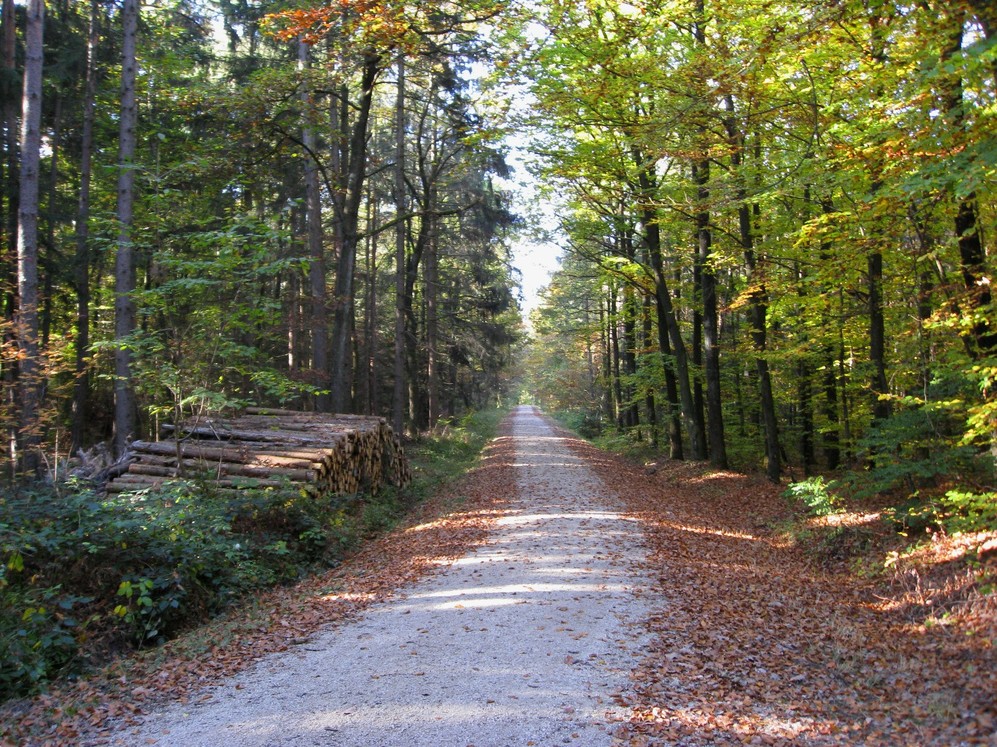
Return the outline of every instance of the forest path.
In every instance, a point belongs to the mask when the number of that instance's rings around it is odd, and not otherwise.
[[[592,746],[612,744],[612,723],[629,715],[619,706],[642,648],[643,622],[651,613],[640,592],[650,587],[641,529],[585,461],[530,407],[519,407],[512,416],[517,490],[486,541],[441,571],[369,608],[361,617],[322,632],[290,652],[266,658],[187,705],[176,703],[150,715],[138,726],[119,733],[110,741],[124,744],[195,745],[290,745],[474,747],[574,744]]]

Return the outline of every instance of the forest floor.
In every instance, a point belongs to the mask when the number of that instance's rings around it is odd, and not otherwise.
[[[984,581],[997,575],[997,534],[936,538],[909,552],[889,554],[902,545],[873,510],[816,521],[807,535],[789,531],[792,513],[779,488],[755,477],[683,463],[643,467],[601,451],[561,431],[558,438],[600,478],[605,494],[621,499],[630,517],[642,526],[647,587],[640,591],[644,629],[633,633],[641,648],[632,654],[633,681],[615,689],[614,718],[605,735],[615,746],[744,744],[997,745],[997,594],[985,594]],[[332,621],[352,620],[454,560],[488,546],[517,491],[517,452],[508,429],[486,452],[478,469],[422,506],[407,526],[369,545],[341,567],[292,588],[276,590],[162,648],[110,665],[105,671],[0,711],[7,730],[1,744],[110,744],[162,704],[164,694],[193,706],[212,695],[204,689],[274,653],[296,652]]]
[[[594,452],[591,457],[608,488],[628,491],[631,510],[641,518],[650,537],[666,611],[648,624],[655,638],[635,676],[638,684],[629,722],[617,731],[622,743],[635,747],[647,745],[997,745],[997,542],[997,533],[928,538],[914,547],[873,509],[810,520],[802,531],[779,487],[759,477],[711,470],[700,464],[671,463],[644,470]]]

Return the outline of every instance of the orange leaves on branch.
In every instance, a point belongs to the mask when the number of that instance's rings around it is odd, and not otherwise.
[[[268,15],[264,20],[264,28],[276,38],[286,41],[301,38],[306,44],[313,45],[330,36],[360,42],[367,46],[388,49],[394,48],[404,43],[412,30],[403,5],[384,0],[335,0],[330,3],[314,8],[290,10]]]

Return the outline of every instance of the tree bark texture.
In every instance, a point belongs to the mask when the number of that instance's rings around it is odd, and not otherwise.
[[[355,272],[359,235],[359,216],[362,200],[366,166],[369,127],[375,82],[382,69],[382,58],[374,52],[367,52],[362,69],[360,96],[350,141],[343,222],[343,242],[338,260],[334,296],[332,300],[334,311],[332,338],[330,387],[333,411],[344,412],[352,406],[349,388],[351,360],[350,339],[353,325]]]
[[[304,122],[302,129],[302,141],[306,152],[304,171],[305,193],[305,217],[307,244],[309,260],[309,289],[311,312],[311,366],[320,386],[320,392],[316,399],[316,409],[323,413],[330,409],[331,399],[325,385],[329,377],[328,311],[326,285],[326,269],[321,197],[317,160],[317,138],[313,124],[314,110],[308,73],[310,65],[310,53],[308,45],[299,39],[298,46],[298,68],[303,77],[303,89],[301,93]]]
[[[77,298],[77,310],[75,352],[75,376],[73,398],[71,432],[71,453],[75,454],[83,446],[89,410],[90,376],[87,360],[90,342],[90,255],[89,251],[90,199],[97,77],[96,57],[99,40],[99,0],[91,0],[86,62],[86,79],[83,106],[83,126],[81,140],[80,179],[75,232],[75,279]]]
[[[136,310],[132,296],[136,283],[136,260],[132,232],[135,180],[135,157],[137,138],[136,63],[136,50],[139,10],[138,0],[124,0],[122,11],[123,31],[118,168],[117,217],[119,228],[115,266],[115,336],[117,343],[115,354],[114,444],[116,454],[124,454],[129,440],[136,435],[136,405],[131,372],[131,353],[125,341],[136,329]]]
[[[22,464],[25,471],[34,472],[40,463],[37,447],[41,440],[40,399],[42,369],[39,350],[38,285],[38,231],[43,59],[43,47],[45,4],[43,0],[29,0],[27,7],[24,78],[22,105],[20,181],[17,242],[18,304],[15,327],[19,354],[19,431],[22,453]]]

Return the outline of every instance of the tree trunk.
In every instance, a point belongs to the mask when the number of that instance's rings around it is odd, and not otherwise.
[[[613,412],[618,430],[622,430],[624,425],[623,398],[621,379],[619,332],[619,323],[617,305],[617,290],[614,282],[610,282],[607,295],[607,318],[612,366],[612,378]]]
[[[9,87],[3,103],[5,166],[3,227],[4,233],[4,252],[0,259],[0,304],[2,308],[2,321],[6,323],[0,346],[5,409],[12,414],[17,411],[16,370],[16,353],[17,341],[13,323],[16,310],[17,264],[16,250],[18,226],[19,160],[18,134],[19,100],[13,83],[17,79],[16,56],[16,10],[14,0],[2,0],[2,47],[3,73]],[[15,471],[18,451],[16,422],[12,419],[6,435],[11,466]]]
[[[350,375],[350,336],[353,325],[355,268],[359,236],[359,215],[363,194],[363,183],[366,176],[366,159],[370,117],[375,82],[381,71],[381,56],[369,51],[365,54],[362,72],[360,99],[351,137],[343,218],[343,242],[337,264],[337,274],[333,301],[334,315],[332,336],[330,389],[333,410],[341,413],[351,407],[349,387]]]
[[[599,298],[599,317],[598,326],[600,338],[600,350],[602,361],[602,379],[603,383],[601,401],[603,417],[606,422],[614,420],[612,385],[612,359],[610,339],[606,317],[606,308]]]
[[[831,341],[830,331],[825,328],[824,339],[821,350],[821,357],[824,373],[822,383],[824,393],[822,411],[827,422],[822,429],[822,448],[827,468],[831,470],[837,469],[841,462],[840,437],[841,417],[839,412],[838,395],[838,346]],[[822,265],[827,266],[831,260],[831,244],[822,241],[819,252],[819,258]],[[822,211],[826,216],[833,212],[835,205],[828,199],[822,199],[821,204]],[[825,297],[830,295],[830,288],[825,287],[821,295]],[[835,318],[829,307],[825,307],[828,313],[824,317]],[[838,332],[843,321],[838,317]]]
[[[377,287],[378,274],[377,261],[377,241],[375,233],[380,220],[378,205],[372,194],[373,190],[368,185],[367,206],[367,224],[369,228],[365,248],[367,273],[364,330],[364,358],[363,365],[365,385],[364,413],[372,416],[379,408],[377,356],[378,337],[377,314],[378,310]]]
[[[438,301],[439,287],[437,218],[434,213],[436,202],[436,186],[430,186],[427,200],[431,209],[422,219],[428,222],[428,232],[424,278],[425,284],[426,319],[427,376],[426,389],[428,413],[427,414],[428,426],[432,429],[439,417],[439,411],[438,330]]]
[[[760,267],[755,250],[751,208],[748,203],[743,169],[745,137],[738,126],[734,114],[734,99],[729,95],[724,98],[728,116],[724,122],[731,150],[731,164],[737,188],[739,237],[748,273],[748,318],[758,380],[762,421],[765,435],[766,473],[769,480],[778,483],[781,472],[780,453],[777,426],[777,417],[768,361],[765,356],[767,351],[767,311],[769,299],[763,271]],[[716,300],[714,295],[712,313],[716,314]],[[701,252],[704,239],[700,238]],[[716,385],[719,396],[719,378]],[[711,409],[711,434],[713,413]],[[723,438],[722,428],[718,437]],[[711,435],[711,457],[713,444]]]
[[[649,172],[645,160],[639,151],[634,150],[633,155],[636,164],[639,168],[638,175],[640,188],[646,199],[640,206],[640,219],[644,228],[644,238],[654,278],[659,348],[666,374],[666,386],[668,381],[667,372],[672,369],[677,384],[678,398],[673,390],[668,392],[669,402],[681,402],[681,414],[684,421],[694,459],[705,459],[705,452],[700,449],[702,441],[700,424],[695,414],[695,403],[690,378],[688,355],[676,317],[664,270],[660,229],[655,210],[648,202],[654,190],[653,174]],[[670,429],[670,456],[675,459],[684,459],[681,436],[674,421]]]
[[[20,412],[19,427],[22,449],[22,465],[27,472],[35,472],[41,463],[37,449],[41,440],[40,407],[41,363],[39,359],[38,278],[38,230],[43,60],[43,40],[45,5],[43,0],[29,0],[27,7],[27,23],[25,33],[25,58],[22,109],[18,246],[18,308],[15,327],[20,362],[19,379]]]
[[[707,206],[709,198],[709,163],[704,161],[699,163],[694,172],[699,204],[696,215],[700,277],[701,302],[703,313],[703,348],[706,391],[707,425],[709,457],[711,464],[719,468],[727,468],[727,461],[723,422],[720,365],[719,330],[719,317],[715,268],[712,264],[712,231],[710,225],[710,213]]]
[[[875,247],[867,256],[868,293],[869,348],[873,371],[871,385],[873,421],[878,422],[888,418],[891,410],[889,402],[885,397],[888,393],[885,356],[886,351],[885,334],[885,319],[882,295],[883,273],[883,253]]]
[[[889,401],[885,398],[888,393],[886,370],[885,316],[882,296],[884,271],[880,232],[877,226],[873,230],[876,235],[870,237],[871,246],[867,254],[867,275],[869,347],[872,375],[870,383],[871,403],[874,424],[889,417],[891,410]],[[886,65],[886,21],[876,13],[871,19],[872,56],[879,64]],[[883,185],[881,167],[874,163],[870,192],[871,202],[875,202],[876,196]],[[875,100],[881,100],[883,92],[877,88],[874,92]]]
[[[954,225],[959,251],[961,269],[968,307],[978,312],[971,315],[980,319],[965,333],[968,352],[974,360],[988,357],[997,347],[997,326],[990,321],[988,309],[992,301],[991,283],[987,281],[986,256],[979,220],[976,192],[972,192],[961,198],[957,198],[957,210]],[[942,78],[945,88],[942,93],[945,101],[952,132],[957,139],[964,130],[965,116],[964,88],[962,78],[954,74]],[[961,53],[964,33],[964,15],[956,10],[948,19],[951,25],[949,46],[944,53],[946,60]],[[957,140],[958,147],[964,145]]]
[[[650,437],[650,442],[653,449],[657,450],[659,446],[658,420],[655,394],[652,386],[646,386],[645,391],[645,408]],[[650,295],[645,294],[641,303],[641,345],[644,350],[650,349],[652,345],[652,321],[650,311],[652,300]]]
[[[637,346],[637,326],[638,310],[635,291],[632,284],[628,282],[623,285],[623,302],[622,306],[623,324],[623,359],[624,369],[629,381],[625,388],[627,405],[625,410],[627,427],[636,428],[640,426],[639,409],[635,386],[637,370],[636,350]],[[626,227],[621,238],[624,256],[632,263],[635,259],[635,252],[631,227]]]
[[[83,126],[81,138],[80,181],[75,231],[75,274],[77,301],[76,337],[75,346],[75,376],[73,398],[71,432],[71,454],[83,448],[89,410],[90,376],[87,359],[90,343],[90,265],[89,242],[90,198],[97,76],[96,56],[99,42],[99,0],[91,0],[86,62],[86,79],[83,106]]]
[[[312,122],[314,111],[308,76],[310,62],[309,45],[299,38],[298,45],[298,69],[303,78],[303,88],[301,94],[304,122],[302,129],[302,141],[305,151],[304,181],[305,185],[305,217],[307,244],[309,260],[309,278],[311,345],[311,366],[318,381],[325,382],[329,376],[328,315],[326,285],[326,270],[321,199],[317,159],[317,139]],[[331,404],[330,394],[320,385],[320,392],[316,399],[316,409],[321,412],[328,412]]]
[[[131,372],[131,353],[125,341],[136,329],[136,311],[132,296],[136,282],[136,263],[132,235],[134,196],[137,113],[136,94],[136,49],[139,7],[138,0],[124,0],[122,11],[123,35],[119,136],[117,214],[119,229],[115,270],[115,335],[118,345],[115,352],[115,416],[114,443],[116,455],[124,454],[130,440],[136,435],[136,405]]]
[[[394,170],[395,232],[396,301],[395,306],[394,359],[394,380],[392,410],[394,431],[399,435],[403,434],[404,416],[406,407],[405,354],[405,273],[406,265],[405,248],[406,228],[404,219],[405,211],[405,123],[405,104],[406,86],[404,53],[399,53],[397,68],[397,90],[395,106],[395,155],[396,161]]]
[[[19,162],[18,128],[20,115],[19,106],[20,100],[14,88],[14,82],[17,78],[16,51],[17,47],[16,8],[14,0],[2,0],[2,21],[3,25],[2,40],[3,73],[10,87],[9,95],[5,95],[3,104],[5,161],[6,175],[4,196],[6,211],[4,217],[5,243],[7,254],[2,257],[4,278],[8,280],[3,299],[3,319],[12,321],[16,306],[16,251],[18,224]]]

